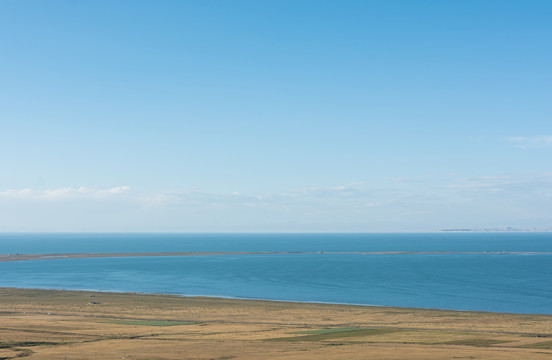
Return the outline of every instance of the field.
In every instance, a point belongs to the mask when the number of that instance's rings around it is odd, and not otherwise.
[[[143,359],[408,359],[552,359],[552,316],[489,313],[339,305],[294,303],[264,301],[154,295],[19,289],[0,288],[0,359]]]

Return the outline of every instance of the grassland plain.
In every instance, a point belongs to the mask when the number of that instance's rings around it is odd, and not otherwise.
[[[552,316],[490,313],[284,302],[161,295],[0,288],[0,359],[114,359],[333,359],[552,359]]]

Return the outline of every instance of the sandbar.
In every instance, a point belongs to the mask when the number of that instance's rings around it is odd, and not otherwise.
[[[121,257],[152,257],[175,256],[206,256],[239,255],[275,255],[298,254],[354,254],[377,255],[399,255],[403,254],[432,255],[463,254],[500,255],[552,255],[552,252],[525,252],[503,251],[466,252],[456,251],[455,252],[449,251],[361,251],[339,252],[318,251],[314,252],[302,251],[304,252],[279,252],[275,251],[273,252],[155,252],[133,253],[56,253],[34,254],[0,254],[0,262],[11,261],[46,260],[72,259],[79,258],[98,258]]]

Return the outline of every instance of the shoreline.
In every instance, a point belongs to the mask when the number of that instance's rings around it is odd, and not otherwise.
[[[36,288],[4,287],[0,286],[0,294],[5,291],[25,292],[26,291],[41,292],[45,293],[52,292],[59,294],[67,293],[70,294],[74,293],[86,295],[103,295],[130,296],[157,297],[179,299],[220,301],[251,302],[273,304],[288,304],[302,306],[319,305],[323,306],[348,307],[362,308],[380,310],[391,310],[421,312],[446,312],[459,313],[482,314],[501,316],[529,316],[548,317],[552,321],[552,314],[500,312],[479,310],[466,310],[450,309],[430,308],[408,307],[396,306],[344,303],[313,301],[279,300],[275,299],[253,298],[246,298],[218,295],[186,295],[163,293],[130,292],[126,291],[87,289],[82,290],[76,289]]]
[[[148,257],[209,256],[248,255],[341,255],[349,254],[370,255],[552,255],[552,252],[539,252],[529,251],[525,252],[515,251],[477,251],[473,252],[451,251],[356,251],[346,252],[318,251],[307,251],[285,252],[281,251],[265,252],[253,252],[158,252],[136,253],[55,253],[33,254],[0,254],[0,262],[17,261],[52,260],[87,258]]]
[[[72,289],[50,288],[5,287],[0,286],[0,292],[5,291],[29,291],[66,293],[101,294],[109,294],[127,296],[150,296],[171,297],[185,299],[195,299],[226,300],[249,302],[258,302],[308,305],[324,305],[333,306],[356,307],[375,309],[388,309],[414,311],[435,311],[465,313],[492,314],[496,315],[537,316],[550,317],[552,320],[552,314],[542,313],[526,313],[504,312],[482,310],[464,309],[430,308],[397,306],[392,305],[370,304],[347,303],[316,301],[289,300],[258,298],[250,298],[220,295],[204,295],[198,294],[188,295],[165,293],[154,293],[130,291],[92,289]]]

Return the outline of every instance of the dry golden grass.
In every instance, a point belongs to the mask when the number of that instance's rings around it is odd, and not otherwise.
[[[183,298],[178,296],[13,289],[0,288],[0,359],[12,359],[24,357],[31,359],[124,359],[374,359],[552,359],[552,316],[508,314],[317,304],[206,298]]]

